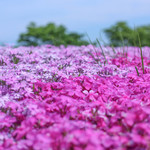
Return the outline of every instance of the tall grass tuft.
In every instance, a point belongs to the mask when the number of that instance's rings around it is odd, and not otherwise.
[[[142,49],[140,37],[138,31],[137,32],[138,38],[140,50],[141,59],[142,67],[143,75],[145,73],[144,68],[144,67],[143,54]]]
[[[105,63],[103,64],[108,63],[107,59],[104,52],[102,47],[98,39],[96,39],[97,42],[102,52],[102,54],[105,60]]]
[[[101,64],[99,63],[100,61],[97,51],[94,46],[94,45],[91,40],[87,32],[86,34],[91,45],[92,45],[95,52],[97,58],[95,58],[93,54],[90,52],[89,53],[97,63],[99,65],[100,65],[101,68]]]
[[[144,64],[143,55],[141,42],[139,34],[136,28],[135,29],[135,24],[134,27],[134,34],[138,33],[137,34],[139,44],[140,52],[141,59],[142,67],[143,75],[145,73],[144,68]],[[134,39],[134,44],[136,47],[135,41]]]

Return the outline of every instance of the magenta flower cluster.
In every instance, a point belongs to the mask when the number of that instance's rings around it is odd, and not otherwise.
[[[49,45],[38,47],[22,47],[14,48],[9,46],[5,47],[0,47],[0,149],[11,150],[146,150],[150,149],[150,60],[150,47],[143,47],[144,75],[143,72],[140,49],[137,47],[129,47],[119,48],[103,47],[103,50],[92,45],[79,47],[69,46],[66,49],[64,46],[56,47]]]

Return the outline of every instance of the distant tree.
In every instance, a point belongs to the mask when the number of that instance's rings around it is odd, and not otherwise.
[[[74,32],[72,33],[68,33],[66,28],[63,25],[57,26],[53,23],[50,23],[44,26],[38,26],[33,22],[27,26],[27,32],[25,33],[21,33],[18,40],[18,43],[22,45],[29,46],[33,45],[34,46],[46,44],[50,44],[58,46],[61,45],[66,45],[64,46],[71,45],[88,45],[89,43],[85,40],[83,40],[84,35],[83,34],[79,34]]]
[[[127,24],[126,22],[119,22],[109,28],[104,30],[104,32],[108,38],[109,42],[109,45],[118,46],[126,45],[127,46],[137,46],[139,45],[138,38],[138,33],[141,41],[141,45],[144,46],[150,46],[150,28],[149,24],[148,26],[143,26],[137,27],[134,29],[130,28]]]
[[[138,32],[140,37],[142,47],[143,46],[150,46],[150,25],[146,25],[148,26],[141,26],[136,28],[137,32]],[[134,37],[136,42],[137,44],[138,42],[137,36]]]

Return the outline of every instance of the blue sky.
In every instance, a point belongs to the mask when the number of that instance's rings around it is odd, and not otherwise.
[[[109,27],[114,24],[118,21],[126,21],[132,28],[135,24],[137,26],[142,25],[146,25],[150,24],[150,10],[149,8],[150,4],[150,0],[54,0],[11,0],[0,0],[0,42],[7,43],[11,44],[16,42],[18,38],[19,34],[26,31],[26,26],[32,21],[36,22],[38,26],[39,25],[44,25],[49,22],[53,22],[59,25],[61,24],[67,27],[68,31],[75,31],[79,33],[83,33],[87,32],[93,41],[95,38],[99,38],[100,32],[105,40],[105,38],[102,33],[103,29]]]

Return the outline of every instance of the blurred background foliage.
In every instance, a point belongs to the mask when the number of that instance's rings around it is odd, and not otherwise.
[[[117,23],[109,28],[105,29],[104,32],[106,35],[109,41],[109,45],[112,45],[116,47],[117,46],[123,46],[123,44],[127,46],[136,46],[140,45],[137,43],[139,43],[138,38],[138,33],[140,38],[141,44],[141,46],[150,46],[150,25],[141,26],[132,28],[130,28],[126,22],[117,22]]]
[[[76,32],[72,32],[68,33],[66,27],[62,25],[57,26],[53,23],[48,23],[47,25],[43,26],[37,26],[36,23],[32,22],[27,26],[27,30],[25,33],[21,33],[19,36],[18,43],[19,45],[30,46],[36,46],[46,44],[50,44],[58,46],[63,45],[67,46],[68,45],[77,45],[77,46],[90,44],[89,40],[85,40],[85,34],[80,34]],[[139,34],[142,46],[150,46],[150,25],[141,26],[132,28],[128,26],[129,25],[125,22],[117,22],[117,23],[104,30],[104,34],[105,34],[108,40],[108,43],[104,45],[117,47],[120,46],[139,46],[138,38],[138,34]]]
[[[65,27],[62,25],[57,26],[53,23],[48,23],[47,25],[43,26],[38,26],[33,22],[31,22],[27,27],[27,32],[25,33],[21,33],[18,40],[18,43],[22,45],[29,46],[33,45],[34,46],[46,44],[50,44],[58,46],[61,45],[66,45],[64,46],[71,45],[88,45],[89,43],[88,41],[84,40],[83,39],[84,35],[83,34],[79,34],[75,32],[68,33],[66,27]]]

